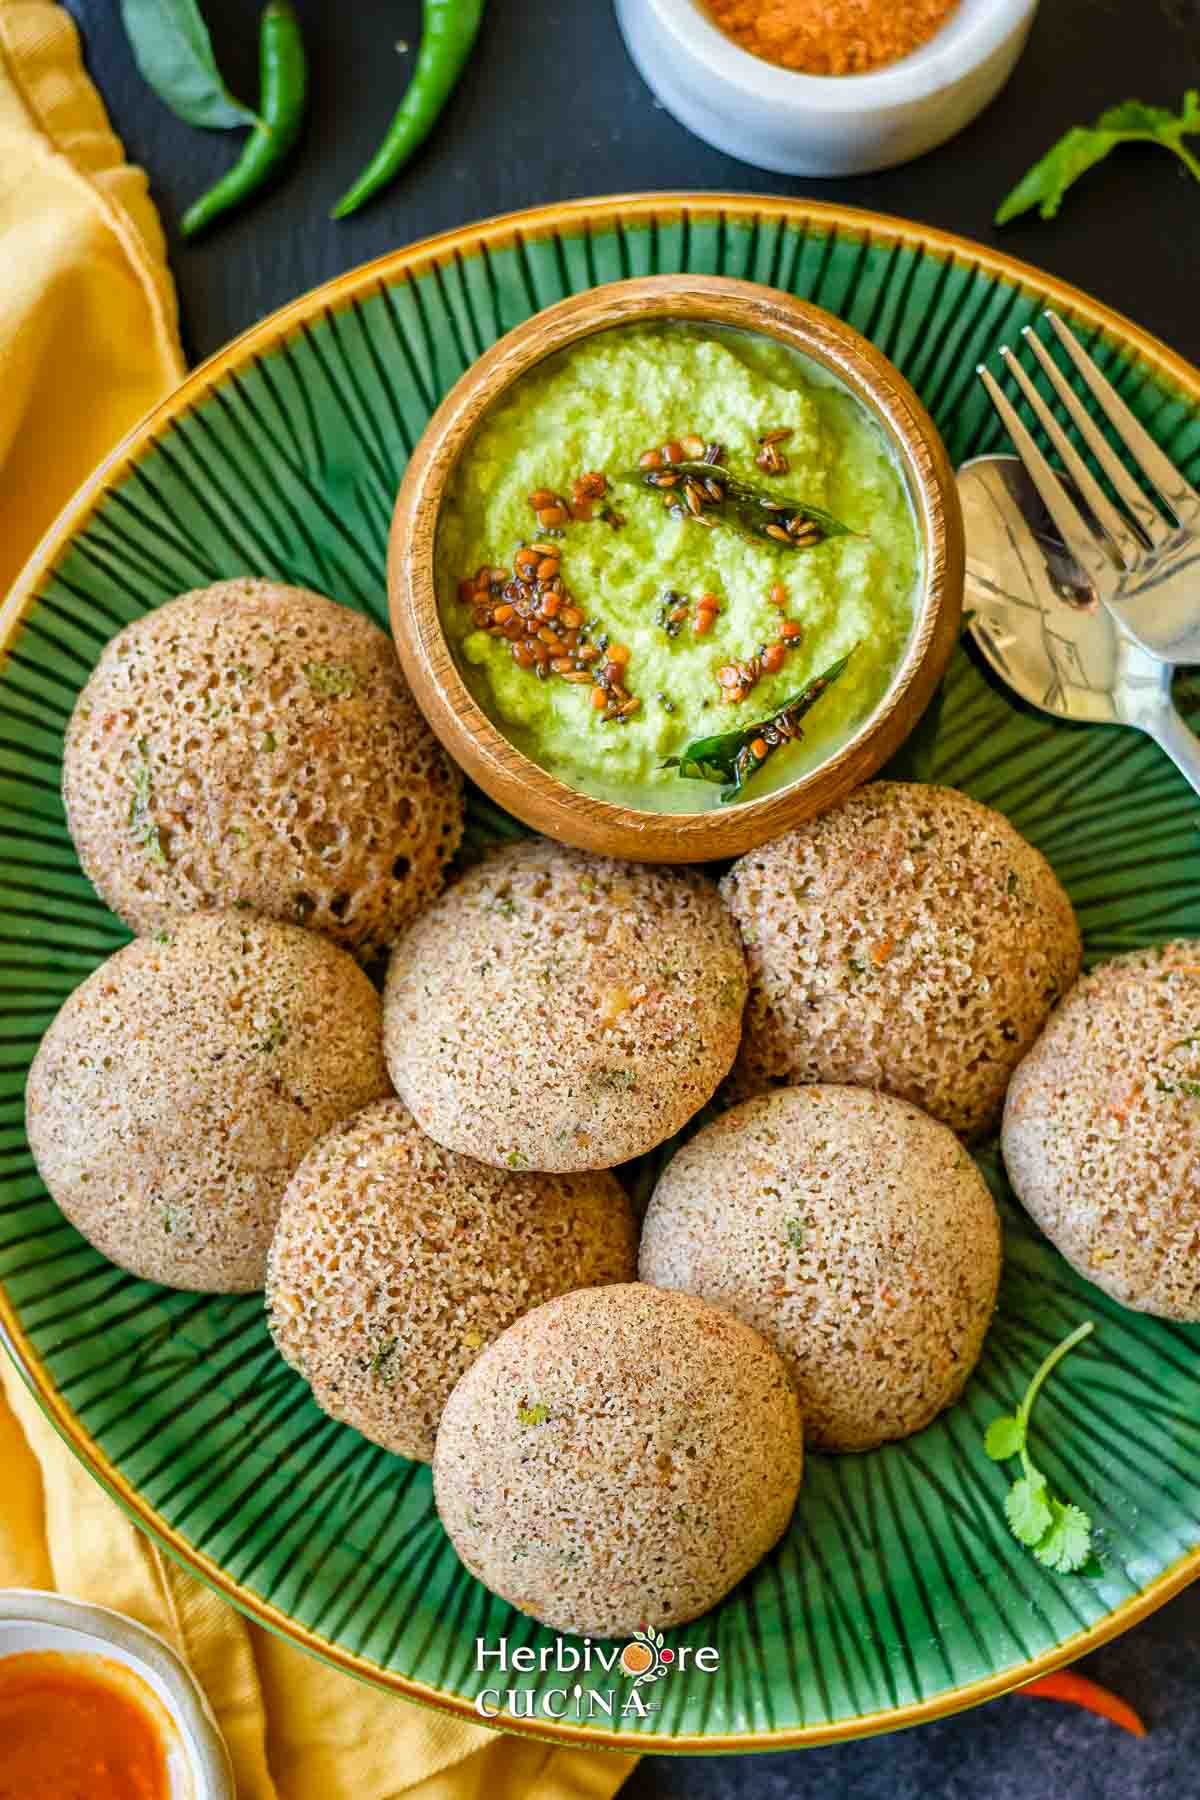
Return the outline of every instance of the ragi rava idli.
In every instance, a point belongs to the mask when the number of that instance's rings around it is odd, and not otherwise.
[[[1069,899],[1043,856],[1000,814],[956,790],[935,785],[874,782],[779,839],[738,859],[720,885],[745,942],[751,978],[743,1038],[730,1088],[741,1099],[779,1086],[828,1081],[877,1088],[908,1099],[971,1141],[998,1124],[1008,1077],[1079,970],[1081,939]]]
[[[556,1631],[618,1636],[683,1623],[709,1610],[773,1547],[788,1525],[801,1477],[802,1433],[796,1395],[782,1360],[761,1336],[730,1313],[703,1300],[637,1283],[579,1290],[529,1312],[486,1349],[457,1384],[444,1411],[434,1458],[434,1489],[439,1514],[464,1565],[494,1592]]]
[[[455,1383],[483,1348],[525,1312],[558,1294],[586,1286],[629,1281],[636,1277],[636,1237],[629,1201],[613,1174],[604,1171],[564,1174],[502,1171],[441,1147],[422,1132],[400,1099],[379,1101],[336,1127],[311,1149],[288,1185],[269,1258],[267,1298],[269,1324],[281,1354],[306,1377],[322,1409],[400,1455],[430,1461],[442,1407]]]
[[[1200,1322],[1200,942],[1184,940],[1126,954],[1096,967],[1073,989],[1015,1074],[1007,1096],[1002,1137],[1005,1164],[1014,1189],[1041,1229],[1081,1274],[1126,1306],[1179,1321]]]
[[[267,1253],[285,1186],[311,1145],[338,1120],[391,1091],[382,1055],[380,1001],[365,973],[345,951],[300,928],[228,911],[190,915],[159,937],[138,939],[109,958],[72,993],[50,1026],[31,1066],[26,1095],[28,1138],[46,1187],[68,1218],[96,1248],[131,1273],[174,1287],[217,1292],[247,1291],[263,1286]]]
[[[678,1130],[713,1094],[737,1050],[746,986],[745,964],[736,931],[711,882],[696,872],[629,864],[593,856],[538,838],[494,852],[465,874],[407,933],[392,954],[385,990],[385,1047],[393,1082],[423,1128],[441,1144],[501,1167],[560,1171],[612,1167],[651,1149]]]
[[[975,1365],[993,1312],[1001,1263],[1001,1237],[995,1204],[971,1157],[950,1129],[898,1098],[864,1089],[818,1085],[777,1091],[734,1107],[696,1134],[673,1158],[658,1182],[645,1219],[640,1252],[640,1277],[726,1305],[766,1336],[782,1355],[796,1383],[809,1444],[832,1450],[864,1450],[919,1430],[956,1398]]]
[[[182,595],[130,623],[107,644],[73,711],[64,746],[63,790],[68,822],[81,864],[103,899],[138,933],[154,932],[190,911],[238,906],[319,931],[363,959],[387,946],[439,888],[462,829],[461,779],[416,708],[389,637],[364,615],[308,590],[245,577]]]

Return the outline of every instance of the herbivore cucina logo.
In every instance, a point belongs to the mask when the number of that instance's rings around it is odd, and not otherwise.
[[[691,1670],[713,1675],[720,1667],[720,1652],[713,1646],[681,1646],[677,1651],[666,1645],[660,1632],[640,1629],[623,1647],[609,1647],[586,1638],[571,1641],[556,1637],[553,1644],[539,1649],[526,1645],[510,1648],[505,1638],[490,1646],[485,1638],[476,1638],[476,1668],[480,1674],[497,1676],[538,1674],[574,1678],[561,1685],[497,1685],[484,1688],[474,1702],[480,1717],[600,1719],[642,1718],[659,1709],[647,1690],[674,1671]]]

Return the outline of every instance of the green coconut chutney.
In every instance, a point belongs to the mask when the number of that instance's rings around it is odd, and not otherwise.
[[[693,740],[762,719],[851,650],[850,663],[803,720],[803,738],[776,749],[747,786],[747,799],[784,785],[820,761],[848,737],[883,697],[911,629],[919,559],[915,521],[902,477],[877,425],[853,397],[812,362],[768,339],[716,328],[667,324],[623,328],[592,336],[534,368],[490,412],[460,459],[443,502],[437,545],[437,583],[444,626],[464,679],[487,715],[518,748],[564,782],[598,797],[662,811],[703,811],[720,803],[721,788],[662,767]],[[624,685],[641,703],[631,716],[606,721],[590,704],[591,688],[518,666],[510,641],[480,628],[458,585],[483,565],[510,569],[519,549],[553,541],[568,595],[596,631],[630,650]],[[721,444],[727,470],[763,489],[825,509],[854,532],[799,551],[667,513],[661,494],[619,477],[636,468],[643,451],[690,434]],[[593,470],[608,475],[609,491],[589,521],[568,520],[555,532],[540,528],[528,496],[540,489],[570,497],[576,479]],[[718,672],[779,639],[783,619],[799,625],[778,671],[762,671],[743,700],[728,705]],[[766,475],[754,464],[762,435],[785,431],[786,474]],[[688,595],[692,610],[673,636],[659,622],[666,592]],[[694,630],[695,602],[706,592],[717,595],[721,609],[703,636]],[[617,529],[599,515],[611,505],[624,521]],[[768,597],[779,582],[787,589],[782,608]]]

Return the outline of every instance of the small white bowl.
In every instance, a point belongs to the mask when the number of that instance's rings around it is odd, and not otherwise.
[[[133,1672],[147,1685],[167,1715],[173,1730],[166,1736],[171,1800],[236,1800],[234,1780],[228,1752],[202,1690],[175,1651],[156,1634],[121,1613],[40,1590],[0,1589],[0,1660],[14,1654],[46,1652],[101,1656]]]
[[[863,173],[897,165],[939,145],[967,125],[999,91],[1014,67],[1028,35],[1039,0],[960,0],[957,10],[929,42],[905,58],[871,73],[835,77],[803,75],[764,60],[740,48],[713,23],[701,0],[616,0],[617,16],[633,62],[665,107],[690,131],[728,154],[772,172],[827,177]]]

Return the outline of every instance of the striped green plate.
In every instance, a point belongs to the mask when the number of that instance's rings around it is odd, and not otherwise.
[[[317,1653],[394,1691],[470,1714],[484,1689],[513,1690],[516,1728],[563,1740],[695,1750],[800,1744],[915,1722],[1001,1691],[1123,1629],[1200,1572],[1200,1333],[1119,1310],[1073,1273],[1008,1199],[993,1158],[982,1159],[1007,1212],[1007,1261],[998,1314],[979,1370],[958,1406],[914,1440],[860,1457],[813,1459],[789,1537],[717,1610],[667,1641],[718,1650],[717,1668],[679,1670],[640,1692],[654,1707],[638,1717],[621,1675],[478,1671],[477,1639],[540,1650],[553,1640],[467,1577],[437,1524],[427,1468],[395,1459],[324,1416],[272,1349],[257,1297],[208,1298],[156,1289],[109,1266],[63,1220],[40,1186],[22,1131],[22,1086],[38,1037],[70,990],[127,936],[81,876],[65,828],[59,792],[60,745],[69,710],[103,643],[119,626],[178,591],[251,570],[323,590],[385,621],[385,542],[398,476],[438,397],[496,336],[545,304],[601,281],[656,270],[728,273],[777,285],[834,310],[875,340],[918,388],[958,460],[1001,444],[973,369],[1053,298],[1163,446],[1200,480],[1200,374],[1096,304],[984,249],[883,218],[799,202],[706,196],[654,196],[543,209],[456,233],[386,258],[301,299],[210,362],[136,432],[66,512],[8,605],[0,696],[0,1168],[0,1316],[27,1378],[84,1461],[164,1544],[248,1611]],[[1137,732],[1066,727],[1018,708],[961,652],[950,671],[935,735],[923,734],[919,770],[1001,808],[1047,854],[1073,897],[1091,958],[1200,929],[1196,799],[1158,751]],[[1099,1328],[1056,1377],[1038,1407],[1039,1454],[1053,1483],[1088,1507],[1102,1532],[1103,1574],[1062,1579],[1044,1570],[1008,1535],[1002,1505],[1007,1479],[980,1451],[985,1422],[1012,1401],[1047,1348],[1087,1315]],[[1181,704],[1200,716],[1200,685],[1181,681]]]

